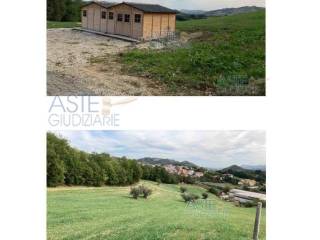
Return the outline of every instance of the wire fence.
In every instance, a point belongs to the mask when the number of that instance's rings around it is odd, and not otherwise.
[[[177,45],[179,45],[179,37],[177,33],[173,31],[164,31],[166,32],[157,33],[153,33],[149,40],[150,40],[150,45],[153,49],[154,48],[173,47]]]

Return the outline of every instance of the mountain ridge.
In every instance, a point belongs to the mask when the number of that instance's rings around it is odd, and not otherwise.
[[[180,13],[184,14],[193,15],[204,15],[208,17],[215,16],[225,16],[238,14],[242,13],[246,13],[253,12],[261,10],[265,10],[265,8],[264,7],[250,6],[242,6],[244,7],[232,8],[225,8],[214,10],[207,11],[201,10],[192,10],[182,9],[181,8]]]

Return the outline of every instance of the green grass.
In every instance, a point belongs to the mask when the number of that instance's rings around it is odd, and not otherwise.
[[[47,29],[54,28],[69,28],[80,27],[81,25],[81,23],[79,22],[61,22],[51,21],[47,21]]]
[[[248,85],[249,78],[253,84],[253,79],[265,79],[265,11],[221,17],[212,17],[207,19],[176,22],[178,32],[203,32],[202,36],[191,41],[191,43],[183,47],[174,49],[154,50],[133,50],[126,53],[121,56],[121,60],[125,65],[123,70],[132,74],[146,76],[162,81],[169,86],[172,92],[176,92],[184,88],[205,91],[210,91],[223,94],[224,89],[231,87],[230,92],[235,85]],[[264,95],[264,80],[262,85],[258,83],[257,92],[253,95]],[[243,89],[243,95],[251,95],[248,89]]]
[[[143,184],[153,188],[153,193],[148,200],[141,198],[135,200],[129,197],[129,187],[112,187],[92,188],[80,187],[48,189],[47,196],[47,239],[53,240],[58,239],[72,240],[85,239],[100,239],[121,240],[125,239],[142,240],[170,239],[174,240],[205,239],[232,240],[251,239],[255,214],[255,208],[240,208],[221,200],[210,194],[209,198],[212,203],[211,208],[205,208],[198,205],[188,206],[181,200],[179,186],[162,184],[159,187],[156,183],[143,181]],[[261,225],[260,240],[265,239],[265,210],[263,208]],[[201,188],[187,185],[188,191],[200,195],[205,191]],[[220,214],[225,211],[225,215]]]

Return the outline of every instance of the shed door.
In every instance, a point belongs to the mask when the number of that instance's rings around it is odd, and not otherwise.
[[[94,28],[94,10],[93,8],[89,8],[87,12],[87,17],[88,29],[93,30]]]
[[[130,13],[123,12],[119,12],[118,14],[117,12],[116,22],[116,26],[115,33],[119,35],[130,36],[131,36],[131,29],[132,21],[132,17]]]

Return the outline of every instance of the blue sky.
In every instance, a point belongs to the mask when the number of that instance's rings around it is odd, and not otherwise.
[[[179,161],[190,161],[201,166],[215,168],[220,168],[229,166],[235,164],[240,165],[244,164],[249,165],[265,165],[265,131],[57,131],[56,134],[68,139],[72,146],[88,152],[105,152],[118,157],[125,156],[136,159],[146,157],[156,157],[173,159]]]
[[[128,2],[134,2],[153,3],[160,4],[171,8],[178,9],[200,10],[214,10],[224,8],[232,7],[251,6],[256,6],[265,7],[265,0],[164,0],[160,1],[158,0],[125,0]],[[118,0],[117,2],[122,2]]]

